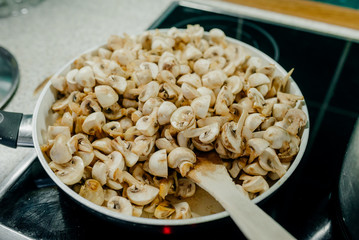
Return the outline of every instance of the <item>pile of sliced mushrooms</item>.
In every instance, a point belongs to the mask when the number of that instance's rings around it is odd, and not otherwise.
[[[200,25],[189,25],[183,30],[172,28],[167,31],[147,31],[137,36],[111,36],[106,46],[88,54],[83,55],[73,62],[72,67],[66,74],[53,77],[51,81],[58,97],[52,108],[57,120],[47,129],[48,142],[41,147],[49,161],[49,165],[60,180],[89,201],[121,213],[134,216],[147,216],[162,219],[185,219],[194,216],[186,199],[193,196],[197,190],[195,184],[185,177],[196,162],[196,151],[216,151],[222,159],[231,176],[241,192],[251,199],[266,191],[272,183],[284,175],[298,152],[300,144],[300,132],[307,121],[307,116],[299,107],[304,97],[285,92],[292,70],[285,76],[277,76],[275,64],[267,64],[260,58],[248,54],[244,47],[228,42],[223,30],[213,28],[207,35]],[[176,204],[168,200],[169,195],[179,200]]]

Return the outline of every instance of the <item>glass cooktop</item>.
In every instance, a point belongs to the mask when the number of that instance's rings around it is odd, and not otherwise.
[[[332,37],[282,25],[281,26],[252,19],[187,6],[181,2],[175,2],[148,28],[169,28],[173,26],[183,29],[188,24],[200,24],[207,30],[215,27],[223,30],[228,36],[239,39],[261,50],[276,60],[286,69],[296,68],[292,76],[302,91],[309,109],[311,126],[308,147],[298,168],[285,184],[271,198],[258,205],[298,239],[341,239],[349,237],[349,233],[342,222],[337,197],[337,187],[340,170],[352,131],[359,114],[359,99],[356,94],[359,87],[359,74],[357,74],[359,51],[359,44],[339,37]],[[34,162],[7,192],[0,201],[0,223],[26,236],[37,239],[79,239],[112,236],[124,237],[128,236],[147,237],[168,234],[172,237],[186,237],[195,235],[236,237],[238,239],[244,238],[230,218],[207,224],[202,224],[184,227],[155,229],[144,226],[134,228],[134,224],[122,222],[113,223],[83,209],[58,189],[46,175],[36,159]]]

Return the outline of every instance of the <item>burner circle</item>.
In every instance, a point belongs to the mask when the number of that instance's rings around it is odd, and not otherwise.
[[[5,49],[1,47],[0,48],[0,108],[2,108],[8,101],[11,98],[15,91],[18,85],[19,81],[19,72],[18,65],[13,55]]]
[[[243,19],[239,19],[234,17],[226,16],[222,16],[204,15],[186,19],[174,24],[174,27],[181,28],[185,28],[189,24],[200,24],[207,32],[213,28],[218,28],[225,32],[226,36],[239,40],[248,44],[252,46],[265,53],[276,61],[278,61],[280,54],[278,45],[273,37],[268,32],[258,25]]]

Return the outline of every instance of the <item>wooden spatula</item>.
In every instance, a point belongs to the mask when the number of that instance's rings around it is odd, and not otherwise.
[[[273,239],[277,240],[282,239],[286,240],[295,238],[260,208],[241,193],[237,188],[218,155],[214,152],[207,153],[201,153],[197,154],[197,161],[194,167],[186,176],[189,178],[214,197],[223,207],[229,214],[232,219],[237,225],[245,236],[249,239]]]

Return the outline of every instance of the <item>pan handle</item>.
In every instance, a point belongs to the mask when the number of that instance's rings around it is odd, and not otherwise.
[[[33,147],[32,132],[32,115],[25,115],[21,113],[8,112],[0,110],[0,144],[10,147],[14,148],[19,147]]]

